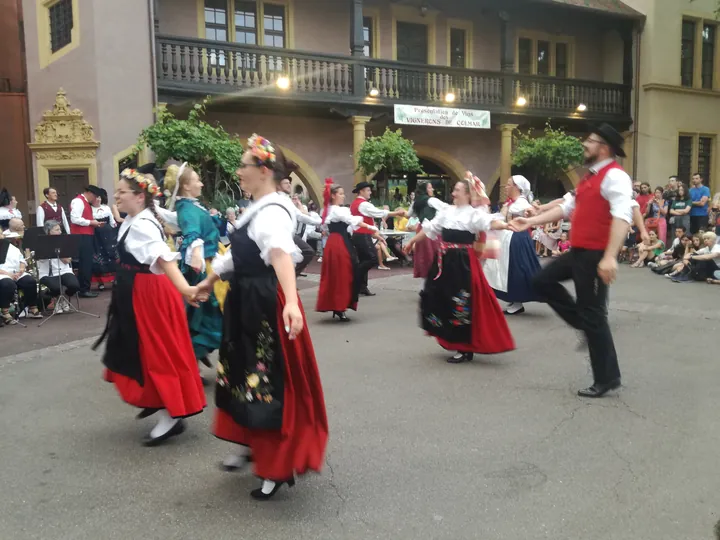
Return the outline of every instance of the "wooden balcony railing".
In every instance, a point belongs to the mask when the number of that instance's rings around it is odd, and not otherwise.
[[[280,77],[289,79],[289,95],[310,100],[388,105],[394,103],[437,105],[445,104],[447,95],[454,94],[454,105],[500,112],[511,112],[540,115],[567,116],[574,114],[581,103],[588,107],[584,116],[623,120],[630,118],[630,89],[623,85],[591,81],[413,64],[349,56],[322,54],[161,35],[156,43],[157,69],[160,90],[196,93],[235,93],[253,95],[266,91],[275,96],[281,95],[274,86]],[[525,106],[517,107],[519,97],[525,98]]]

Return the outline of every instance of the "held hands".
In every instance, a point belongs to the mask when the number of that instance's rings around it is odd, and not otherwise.
[[[96,220],[91,220],[90,222],[90,226],[95,228],[100,227],[101,227],[105,224],[103,223],[101,223]]]
[[[295,340],[302,331],[304,326],[304,323],[301,311],[297,303],[287,303],[283,310],[283,319],[285,330],[288,334],[290,340]]]
[[[491,230],[508,230],[509,228],[509,224],[503,221],[497,220],[491,222],[491,227],[490,225]]]
[[[611,283],[615,281],[617,273],[617,262],[616,258],[611,256],[605,255],[601,260],[597,268],[598,275],[606,285],[610,285]]]

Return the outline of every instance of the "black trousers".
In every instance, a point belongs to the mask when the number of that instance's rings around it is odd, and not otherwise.
[[[79,254],[78,271],[78,279],[81,293],[90,291],[91,287],[94,247],[94,235],[81,235]]]
[[[59,276],[45,276],[40,279],[40,283],[48,288],[52,296],[55,297],[59,296],[61,289],[60,290],[61,283],[65,289],[66,295],[71,296],[75,295],[78,291],[80,287],[77,277],[72,273],[66,273]]]
[[[608,295],[608,288],[597,274],[597,266],[604,255],[604,251],[572,249],[540,270],[534,277],[533,284],[537,292],[556,312],[567,324],[585,333],[587,340],[595,383],[605,384],[621,377],[616,352],[608,321],[607,305]],[[573,299],[561,282],[573,279],[577,297]]]
[[[368,288],[368,274],[371,269],[379,265],[376,248],[372,240],[372,236],[368,234],[356,234],[351,237],[358,256],[359,262],[359,279],[360,283],[359,290],[362,291]]]
[[[17,281],[5,278],[0,280],[0,309],[8,309],[14,298],[16,291],[22,291],[24,298],[23,303],[27,306],[37,306],[37,284],[34,278],[30,275],[26,275]]]
[[[297,265],[295,270],[296,276],[302,273],[311,261],[315,254],[314,250],[310,247],[308,243],[303,240],[301,236],[297,235],[294,238],[294,242],[301,251],[303,256],[303,260]]]
[[[696,234],[701,229],[709,230],[708,219],[707,215],[696,216],[690,215],[690,234]]]

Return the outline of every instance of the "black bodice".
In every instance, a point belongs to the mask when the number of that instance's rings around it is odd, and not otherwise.
[[[468,231],[464,231],[455,229],[443,229],[442,234],[442,241],[447,243],[458,244],[472,244],[475,242],[476,236],[475,234]]]
[[[344,222],[332,222],[328,224],[328,230],[330,233],[334,233],[347,234],[348,224]]]
[[[253,220],[262,209],[260,209],[251,219],[240,228],[233,232],[230,237],[235,278],[238,278],[275,276],[274,267],[266,265],[261,256],[261,251],[255,242],[250,238],[248,229]],[[272,203],[266,206],[278,206],[287,211],[283,205]]]

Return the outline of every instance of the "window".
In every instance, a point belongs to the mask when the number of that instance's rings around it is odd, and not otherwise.
[[[71,0],[61,0],[49,7],[48,12],[50,23],[50,38],[51,52],[54,53],[71,43],[72,39],[73,19],[73,8]]]
[[[703,25],[702,40],[702,55],[701,78],[701,86],[705,89],[713,89],[715,55],[716,41],[716,34],[717,26],[710,24]]]
[[[691,21],[683,21],[682,28],[681,70],[681,82],[682,86],[693,87],[694,65],[695,33],[696,24]]]
[[[450,37],[450,49],[451,59],[450,63],[451,67],[462,68],[467,67],[467,54],[466,47],[467,39],[465,29],[453,28],[452,27]]]
[[[712,156],[713,138],[700,136],[698,139],[698,163],[697,170],[704,180],[705,185],[710,186],[712,181],[711,175],[712,171]]]
[[[690,179],[694,171],[692,151],[693,147],[693,136],[679,136],[678,157],[678,179],[689,186]]]
[[[265,4],[264,9],[264,45],[272,47],[283,48],[286,46],[285,16],[285,8],[281,5]]]
[[[407,62],[427,64],[429,56],[428,57],[429,40],[428,36],[429,30],[427,25],[401,21],[397,21],[396,26],[397,60],[401,62]]]
[[[532,74],[565,78],[572,77],[572,59],[571,38],[557,39],[553,36],[536,32],[526,32],[524,36],[521,31],[521,37],[518,38],[516,56],[516,71],[521,74]]]
[[[373,45],[374,40],[373,23],[373,17],[363,17],[363,33],[364,49],[363,49],[365,57],[374,57],[375,53]]]
[[[717,137],[703,134],[683,134],[679,136],[678,145],[678,170],[679,180],[689,185],[693,173],[697,172],[703,177],[705,185],[710,187],[713,177],[714,156],[713,155],[716,138]]]
[[[555,49],[556,77],[563,78],[568,78],[568,45],[565,43],[556,43]]]
[[[226,0],[205,0],[205,8],[204,12],[205,20],[205,38],[218,41],[227,41],[227,5]]]
[[[236,0],[235,5],[234,21],[235,27],[235,34],[234,41],[237,43],[253,45],[257,45],[257,7],[255,2],[247,1],[242,1]]]

